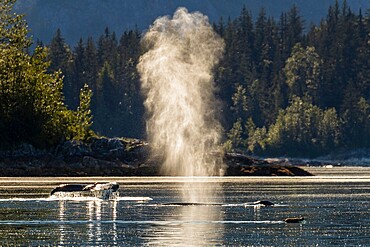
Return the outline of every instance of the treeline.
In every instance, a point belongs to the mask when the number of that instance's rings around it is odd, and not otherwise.
[[[370,10],[353,12],[343,0],[343,4],[336,3],[328,9],[327,15],[320,23],[305,30],[306,25],[295,6],[278,19],[268,17],[263,8],[255,19],[247,8],[243,8],[239,17],[214,23],[214,28],[225,41],[225,51],[223,59],[214,70],[214,79],[218,89],[217,96],[223,101],[222,120],[225,130],[224,148],[228,150],[241,150],[256,154],[273,155],[318,155],[343,147],[347,148],[370,147]],[[99,134],[111,136],[145,137],[143,98],[140,93],[140,77],[135,67],[142,52],[140,45],[141,33],[137,30],[129,30],[120,36],[108,29],[97,39],[80,40],[75,46],[69,46],[63,39],[62,33],[59,29],[50,43],[45,46],[38,41],[36,51],[30,52],[31,41],[26,38],[27,30],[22,17],[11,16],[10,11],[13,0],[1,0],[0,46],[2,57],[0,61],[0,129],[2,147],[26,142],[42,145],[50,145],[66,139],[83,139],[93,134],[89,127]],[[92,116],[89,108],[91,98]]]
[[[137,30],[131,30],[124,33],[119,39],[115,33],[106,28],[104,34],[95,42],[91,37],[85,41],[81,39],[73,50],[65,42],[59,29],[49,45],[47,45],[50,64],[49,72],[61,71],[64,76],[64,88],[65,102],[73,110],[78,104],[78,91],[84,83],[88,83],[93,92],[91,106],[93,114],[93,128],[97,133],[108,136],[143,137],[145,123],[143,118],[144,112],[143,100],[140,91],[140,79],[136,67],[139,58],[141,54],[140,43],[141,33]]]
[[[222,20],[214,27],[226,41],[226,51],[224,59],[217,71],[216,81],[222,89],[220,95],[227,104],[225,110],[231,109],[228,113],[229,119],[234,122],[225,145],[227,149],[239,148],[255,153],[282,155],[319,155],[340,147],[349,148],[370,147],[370,26],[370,10],[364,16],[361,11],[354,13],[344,1],[341,5],[337,2],[329,8],[326,18],[318,25],[312,25],[308,31],[304,32],[304,21],[300,16],[297,8],[293,7],[287,13],[283,13],[278,21],[266,16],[262,9],[255,21],[245,7],[236,20],[228,20],[225,24]]]
[[[48,148],[56,145],[65,140],[85,140],[94,134],[90,129],[91,121],[90,101],[92,92],[87,85],[82,85],[76,93],[79,98],[76,110],[71,110],[64,104],[62,75],[58,72],[46,73],[49,64],[46,60],[47,54],[43,48],[38,47],[30,54],[31,41],[27,36],[28,32],[26,23],[21,15],[13,14],[14,0],[0,0],[0,119],[0,149],[10,149],[24,143],[28,143],[41,148]]]
[[[214,28],[225,41],[226,46],[223,60],[215,69],[215,82],[219,90],[217,95],[223,102],[223,123],[226,131],[224,147],[228,150],[237,149],[258,154],[293,155],[317,155],[328,152],[339,147],[353,148],[370,147],[370,46],[369,42],[370,28],[370,13],[353,12],[343,0],[342,4],[336,3],[328,9],[327,16],[317,25],[313,25],[305,31],[305,22],[300,15],[298,9],[294,6],[277,20],[268,16],[263,9],[254,20],[247,8],[243,8],[239,17],[232,20],[221,20],[214,24]],[[105,135],[114,135],[142,137],[144,132],[143,113],[143,100],[139,92],[139,76],[136,70],[136,64],[141,53],[140,44],[140,33],[136,30],[127,31],[119,38],[107,28],[96,42],[90,37],[86,42],[82,40],[72,49],[65,43],[59,29],[49,46],[50,71],[61,69],[64,75],[64,91],[68,107],[75,107],[78,103],[77,97],[79,89],[86,81],[93,90],[92,106],[94,117],[93,129]]]

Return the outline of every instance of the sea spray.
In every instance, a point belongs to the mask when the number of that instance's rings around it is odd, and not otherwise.
[[[221,127],[215,116],[215,110],[218,106],[214,96],[215,89],[212,74],[212,70],[219,60],[223,52],[224,44],[223,40],[215,33],[206,16],[198,12],[190,13],[184,8],[179,8],[174,14],[172,19],[166,16],[157,19],[143,37],[142,44],[146,52],[141,57],[137,67],[141,75],[142,91],[146,98],[145,103],[147,114],[147,129],[148,139],[152,146],[154,154],[161,154],[164,158],[162,169],[163,175],[199,176],[222,175],[216,161],[210,153],[215,151],[220,139]]]

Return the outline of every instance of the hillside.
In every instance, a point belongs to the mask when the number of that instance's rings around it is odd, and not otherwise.
[[[321,18],[322,22],[314,28],[306,28],[313,17],[308,19],[297,9],[312,10],[298,5],[273,18],[268,18],[268,13],[261,12],[257,15],[250,6],[238,10],[239,15],[223,22],[215,22],[214,29],[225,41],[224,57],[214,69],[214,82],[217,89],[215,96],[222,103],[213,105],[222,125],[222,147],[229,152],[237,151],[265,157],[320,157],[336,150],[370,149],[370,82],[369,49],[370,11],[355,11],[353,5],[334,3]],[[141,32],[151,24],[144,24],[145,10],[149,13],[168,9],[170,4],[163,1],[163,8],[159,8],[159,2],[119,3],[112,0],[78,3],[36,0],[28,3],[20,0],[18,7],[37,13],[27,16],[40,19],[30,24],[35,37],[41,39],[48,47],[48,54],[39,52],[29,63],[30,55],[23,52],[29,43],[19,37],[28,33],[18,17],[12,29],[6,14],[2,16],[5,24],[0,27],[2,34],[13,39],[3,39],[1,66],[4,72],[0,97],[1,120],[0,124],[2,136],[0,144],[7,149],[26,142],[38,147],[54,146],[65,140],[80,140],[92,134],[89,128],[99,135],[110,137],[120,136],[145,139],[144,96],[140,93],[141,81],[137,65],[142,54]],[[118,16],[140,16],[137,30],[119,33],[118,26],[122,28],[126,22],[113,22],[117,25],[104,29],[105,21],[109,18],[113,19],[118,9],[125,10]],[[45,73],[46,69],[50,72],[61,70],[64,76],[63,82],[58,73],[48,78],[59,83],[52,83],[33,73]],[[222,4],[215,6],[204,0],[201,5],[213,13],[222,8]],[[76,31],[75,37],[95,36],[73,43],[70,31]],[[47,31],[47,27],[52,24],[61,27],[62,31]],[[41,34],[53,35],[51,42],[41,38]],[[102,23],[103,33],[92,23]],[[46,55],[50,61],[50,66],[42,62]],[[44,29],[38,33],[34,27],[43,25]],[[132,11],[138,4],[142,3],[140,11]],[[225,12],[231,11],[232,4],[225,6]],[[77,20],[88,17],[90,24]],[[94,9],[95,16],[87,14]],[[82,13],[70,16],[73,11]],[[50,99],[54,100],[49,104],[43,104]],[[43,16],[48,16],[47,21],[42,21]],[[5,90],[12,87],[19,90]],[[81,90],[83,98],[80,102]]]
[[[119,34],[128,29],[138,27],[140,31],[145,29],[159,16],[172,14],[178,7],[183,6],[187,7],[191,11],[199,11],[207,15],[212,22],[217,22],[221,16],[225,19],[229,17],[234,18],[239,15],[243,6],[252,11],[252,16],[256,17],[260,9],[264,7],[268,15],[278,18],[282,12],[288,11],[295,3],[300,10],[302,16],[308,24],[312,22],[317,22],[324,17],[327,12],[328,7],[333,4],[336,0],[312,0],[308,1],[304,0],[262,0],[258,1],[252,0],[235,0],[231,1],[217,0],[175,0],[171,1],[165,0],[137,0],[133,1],[111,0],[99,0],[95,1],[87,0],[66,0],[62,1],[58,0],[35,0],[31,1],[23,0],[17,1],[16,10],[20,13],[25,13],[27,21],[35,40],[38,39],[48,44],[58,28],[60,28],[68,43],[73,44],[77,42],[80,37],[87,38],[88,36],[97,37],[107,26]],[[369,8],[369,4],[368,0],[352,0],[347,3],[356,14],[360,8],[365,9]]]

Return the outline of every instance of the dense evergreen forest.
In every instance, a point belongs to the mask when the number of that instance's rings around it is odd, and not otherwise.
[[[328,9],[327,16],[317,25],[313,25],[308,28],[297,7],[293,6],[288,12],[282,13],[279,19],[268,17],[263,8],[255,19],[246,7],[242,9],[240,15],[236,19],[220,20],[214,24],[214,29],[225,41],[224,58],[214,70],[214,79],[218,89],[217,96],[223,104],[219,114],[225,130],[224,149],[229,150],[240,150],[254,154],[267,155],[314,156],[324,154],[339,148],[351,148],[370,147],[370,10],[355,12],[350,9],[344,0],[342,4],[336,3]],[[145,138],[145,129],[143,99],[140,93],[140,78],[136,68],[140,56],[143,52],[140,45],[141,33],[137,30],[128,30],[119,36],[107,27],[102,35],[96,40],[89,38],[71,46],[65,42],[62,32],[59,28],[49,45],[37,40],[35,51],[30,52],[30,40],[26,38],[26,26],[22,18],[11,16],[4,5],[1,9],[0,39],[2,58],[0,62],[0,129],[2,146],[27,142],[39,145],[45,137],[54,136],[50,143],[66,139],[84,139],[90,135],[89,126],[97,133],[103,135]],[[91,113],[89,110],[91,96]]]
[[[0,0],[0,126],[0,149],[9,149],[23,143],[31,144],[37,147],[46,148],[54,146],[63,141],[71,139],[84,140],[94,134],[90,129],[92,116],[90,108],[91,92],[87,85],[82,85],[77,94],[79,102],[75,110],[70,110],[64,103],[63,90],[63,78],[60,72],[47,73],[48,65],[47,58],[48,54],[44,48],[38,46],[30,55],[29,52],[32,42],[27,36],[28,32],[23,16],[13,13],[14,0]]]

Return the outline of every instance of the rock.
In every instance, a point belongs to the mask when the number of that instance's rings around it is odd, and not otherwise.
[[[85,143],[80,141],[67,141],[60,145],[54,150],[37,150],[29,145],[21,145],[20,150],[4,151],[0,152],[0,175],[3,176],[153,176],[160,175],[160,165],[163,161],[163,157],[159,153],[156,157],[150,156],[150,147],[146,142],[135,139],[96,137]],[[285,163],[274,164],[272,160],[268,162],[237,153],[228,153],[224,154],[219,152],[209,154],[213,160],[215,156],[219,162],[219,166],[214,169],[219,170],[224,170],[226,176],[305,176],[312,175],[302,169]]]
[[[256,159],[242,154],[234,153],[225,153],[223,160],[227,167],[225,175],[228,176],[313,176],[310,173],[298,167],[287,164],[280,164],[282,163],[275,164],[270,161]]]
[[[258,166],[242,166],[240,170],[240,175],[249,176],[310,176],[313,175],[309,173],[300,168],[292,166],[284,166],[276,165],[260,166],[256,165]]]
[[[129,158],[130,157],[134,157],[138,158],[139,157],[144,160],[144,159],[148,159],[150,155],[150,149],[147,143],[142,143],[138,144],[134,145],[136,146],[131,147],[128,153]]]
[[[94,158],[89,156],[85,156],[84,158],[83,156],[82,162],[82,166],[85,168],[89,168],[98,166],[98,160]]]
[[[125,155],[126,152],[125,152],[124,148],[117,148],[109,150],[107,155],[113,159],[124,159]]]
[[[242,154],[238,153],[225,153],[223,159],[225,163],[239,164],[246,165],[254,165],[259,164],[266,163],[266,162],[262,160],[258,160]]]
[[[59,145],[56,149],[56,154],[59,156],[69,157],[76,156],[81,156],[88,155],[91,153],[90,149],[87,144],[84,143],[80,141],[75,140],[65,141],[62,145]]]
[[[154,176],[159,175],[159,169],[158,165],[152,164],[142,164],[137,168],[136,175],[139,176]]]
[[[18,156],[31,156],[35,154],[36,152],[35,148],[30,144],[22,143],[24,144],[21,144],[13,154],[13,155]]]
[[[93,153],[102,156],[108,156],[112,149],[113,150],[122,150],[123,153],[125,149],[125,146],[123,142],[118,138],[105,138],[101,137],[103,138],[93,138],[91,141],[91,149]]]

